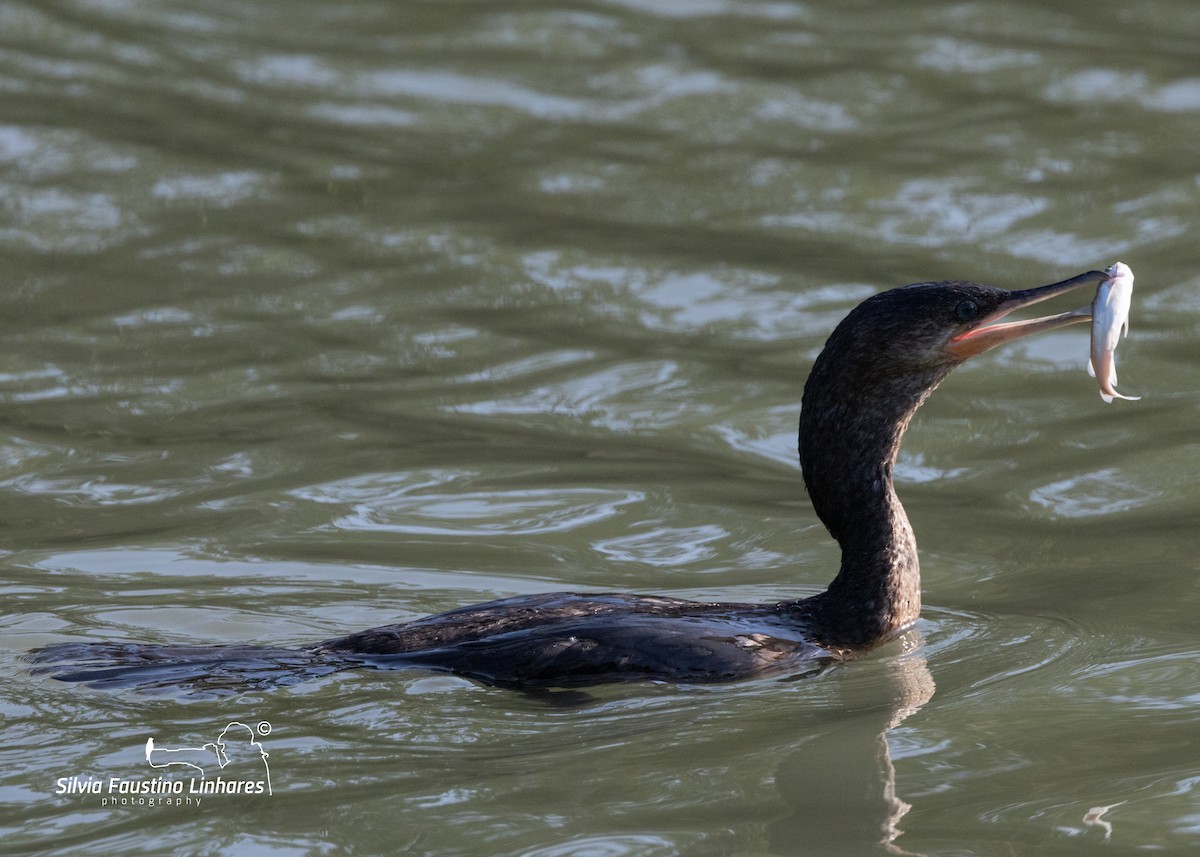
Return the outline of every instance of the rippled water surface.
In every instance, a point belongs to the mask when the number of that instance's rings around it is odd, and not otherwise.
[[[123,853],[569,855],[1194,853],[1200,845],[1197,421],[1200,8],[1193,3],[831,4],[714,1],[283,3],[10,0],[0,5],[0,846],[8,854]],[[913,281],[968,277],[1015,288],[1051,282],[1121,258],[1138,273],[1131,337],[1121,350],[1121,388],[1145,398],[1104,406],[1084,370],[1087,330],[1074,327],[993,352],[956,372],[917,416],[898,464],[899,489],[921,540],[926,616],[904,641],[810,679],[710,687],[622,686],[575,696],[528,697],[442,676],[354,672],[214,702],[93,691],[26,674],[21,654],[35,645],[74,641],[302,643],[499,596],[557,590],[631,590],[700,598],[766,600],[818,592],[836,568],[837,552],[808,507],[795,461],[795,426],[802,379],[830,329],[862,297]],[[96,794],[56,794],[58,780],[149,780],[145,747],[198,748],[235,720],[260,728],[273,794],[211,796],[197,806],[105,806]]]

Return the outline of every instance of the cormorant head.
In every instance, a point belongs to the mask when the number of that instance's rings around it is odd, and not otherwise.
[[[920,283],[884,292],[869,298],[853,310],[833,332],[826,348],[854,367],[853,372],[864,382],[883,376],[910,375],[932,375],[941,377],[960,363],[995,346],[1020,337],[1091,319],[1090,305],[1070,312],[1022,321],[995,323],[1015,310],[1106,278],[1104,272],[1090,271],[1062,282],[1035,288],[1012,291],[969,281],[952,281]]]

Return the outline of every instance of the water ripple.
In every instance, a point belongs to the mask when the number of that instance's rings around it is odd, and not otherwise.
[[[466,490],[463,484],[479,474],[458,471],[430,470],[420,472],[371,474],[293,491],[291,495],[306,501],[349,508],[349,512],[336,516],[329,525],[341,530],[367,530],[425,535],[467,537],[544,534],[576,529],[609,518],[626,505],[643,502],[646,496],[641,491],[588,488],[497,490]],[[459,490],[444,490],[456,483]]]
[[[651,857],[664,857],[688,853],[688,848],[685,842],[677,838],[670,838],[649,834],[607,834],[598,836],[576,835],[564,842],[519,852],[526,857],[626,857],[632,855]]]
[[[595,542],[594,549],[618,561],[642,563],[654,566],[673,566],[710,560],[718,554],[714,543],[727,538],[730,534],[718,524],[688,527],[654,526],[644,532]]]
[[[160,179],[152,186],[152,195],[168,201],[202,201],[210,205],[228,207],[261,195],[265,189],[275,183],[275,178],[253,170],[238,170],[205,175],[181,175]]]
[[[1033,490],[1029,498],[1033,503],[1064,518],[1084,518],[1125,512],[1142,506],[1161,495],[1161,490],[1151,490],[1138,487],[1116,468],[1107,468],[1102,470],[1051,482]]]

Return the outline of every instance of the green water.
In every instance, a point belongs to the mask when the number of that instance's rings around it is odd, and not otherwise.
[[[1196,382],[1200,7],[1192,3],[842,4],[676,0],[605,2],[0,2],[0,853],[162,854],[705,855],[910,853],[932,855],[1193,854],[1200,845]],[[433,675],[356,673],[216,702],[98,692],[27,675],[20,657],[29,647],[67,641],[300,643],[514,593],[600,589],[760,601],[818,592],[838,561],[801,488],[794,450],[799,394],[808,367],[832,326],[865,295],[914,281],[967,277],[1015,288],[1051,282],[1120,259],[1138,274],[1131,336],[1120,351],[1121,389],[1145,398],[1104,406],[1085,371],[1087,328],[1074,327],[993,352],[956,372],[917,416],[898,464],[899,488],[921,543],[926,617],[904,641],[813,679],[703,688],[601,687],[584,704],[562,705]],[[272,795],[211,796],[198,806],[104,806],[95,794],[55,794],[59,778],[150,778],[144,743],[196,748],[232,721],[266,723]]]

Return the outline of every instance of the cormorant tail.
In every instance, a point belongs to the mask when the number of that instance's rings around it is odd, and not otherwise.
[[[76,682],[103,689],[129,689],[148,694],[166,694],[177,692],[200,697],[224,697],[259,688],[287,686],[349,668],[355,665],[335,656],[298,649],[245,645],[188,646],[124,643],[62,643],[35,649],[26,657],[34,666],[30,673],[51,676],[59,681]]]

